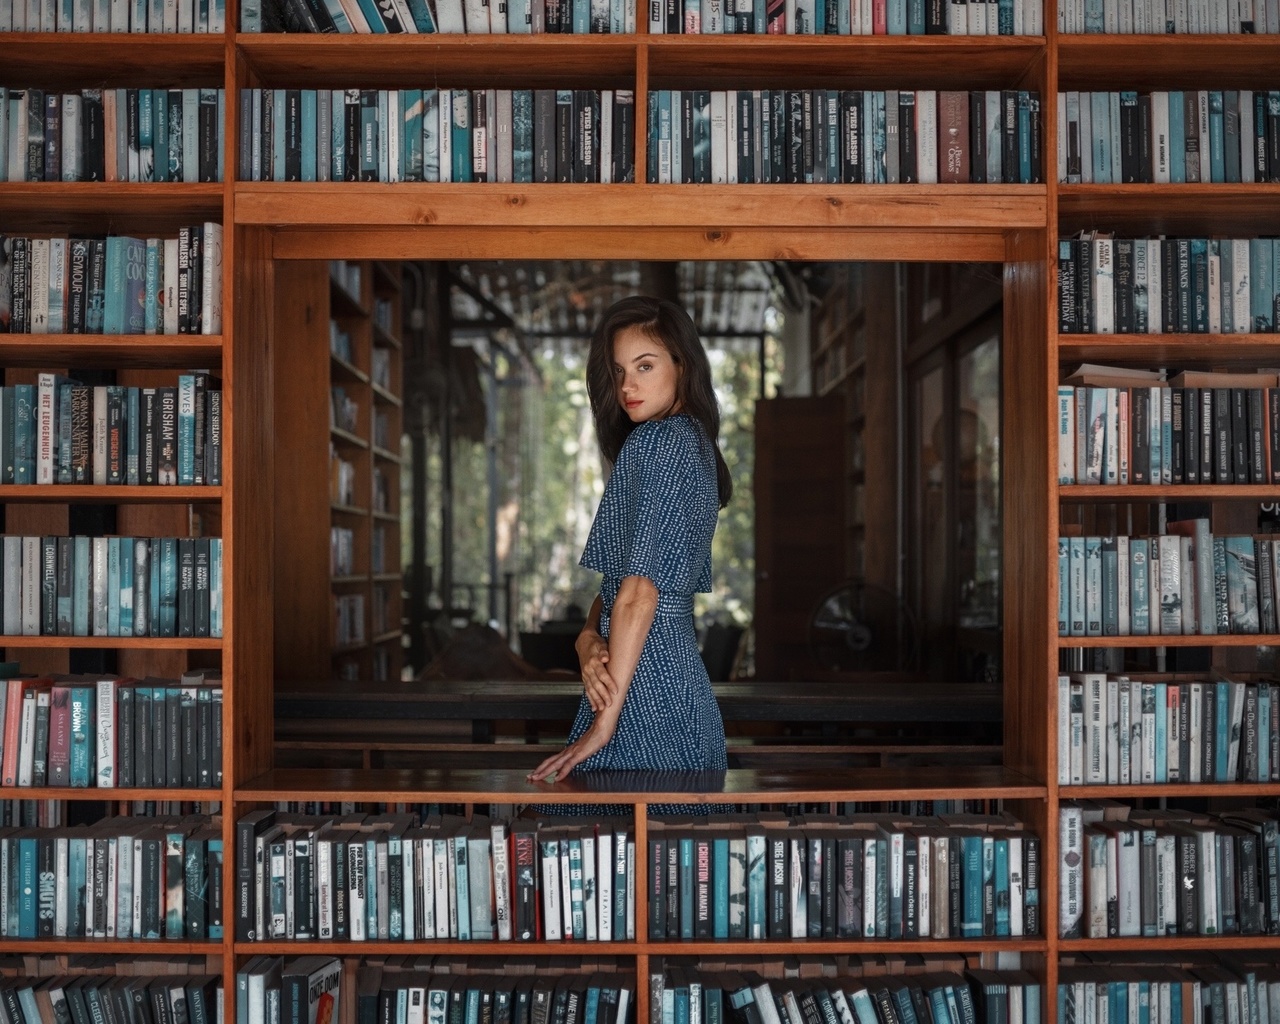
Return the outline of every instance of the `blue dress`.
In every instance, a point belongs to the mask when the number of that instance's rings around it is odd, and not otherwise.
[[[622,579],[632,575],[648,577],[658,589],[658,605],[612,738],[602,749],[580,763],[576,770],[723,770],[727,766],[724,727],[698,647],[692,614],[694,594],[711,591],[711,545],[720,505],[713,447],[693,418],[678,414],[638,425],[624,443],[599,505],[580,564],[602,573],[600,633],[608,638],[610,613]],[[571,743],[587,731],[595,717],[584,693],[569,738]]]

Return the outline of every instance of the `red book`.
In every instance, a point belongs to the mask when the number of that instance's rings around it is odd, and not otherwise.
[[[52,689],[49,729],[48,772],[48,785],[52,787],[70,787],[70,738],[71,728],[70,687],[56,684]]]
[[[966,183],[970,182],[969,149],[969,100],[967,92],[941,91],[938,95],[938,129],[939,183]]]
[[[887,34],[887,0],[872,0],[872,27],[874,35],[883,35]]]
[[[26,681],[18,679],[9,679],[8,684],[4,725],[3,758],[0,764],[0,780],[4,786],[17,786],[17,779],[23,695]]]

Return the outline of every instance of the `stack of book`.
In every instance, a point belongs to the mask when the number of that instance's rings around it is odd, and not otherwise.
[[[1116,34],[1280,34],[1280,7],[1272,0],[1244,0],[1243,4],[1230,0],[1093,0],[1064,0],[1058,7],[1059,32],[1065,34],[1097,33]]]
[[[1043,180],[1040,162],[1040,97],[1027,90],[974,92],[915,90],[766,89],[762,90],[658,90],[649,95],[648,181],[662,183],[1007,183],[1031,183]]]
[[[1280,283],[1276,275],[1280,239],[1154,238],[1117,238],[1108,233],[1083,232],[1075,238],[1060,240],[1058,261],[1059,333],[1268,333],[1276,330]]]
[[[1274,372],[1222,373],[1184,370],[1167,380],[1164,372],[1126,369],[1086,364],[1071,373],[1058,389],[1058,479],[1060,484],[1149,485],[1214,484],[1268,484],[1280,481],[1280,378]]]
[[[776,1020],[780,1024],[801,1024],[815,1020],[853,1021],[859,1024],[1001,1024],[1013,1020],[1036,1024],[1043,1020],[1041,984],[1026,971],[965,970],[961,961],[923,970],[892,958],[886,962],[854,957],[849,964],[822,970],[820,977],[768,977],[732,966],[726,971],[662,963],[650,976],[650,1004],[661,1007],[662,1021],[714,1021],[735,1020],[750,1024]]]
[[[374,181],[383,182],[614,183],[634,180],[634,92],[629,90],[546,89],[356,89],[247,89],[241,91],[238,178],[247,181]]]
[[[217,940],[223,936],[222,843],[220,827],[197,815],[178,819],[146,817],[107,817],[93,825],[44,830],[19,828],[0,836],[0,868],[12,897],[6,900],[6,914],[0,916],[0,937],[15,939],[88,938],[193,940]]]
[[[1272,682],[1212,681],[1148,681],[1088,672],[1058,678],[1058,780],[1060,785],[1132,785],[1173,783],[1263,783],[1280,781],[1280,693]]]
[[[34,88],[0,88],[0,181],[57,182],[209,182],[222,181],[224,104],[224,89],[179,89],[99,88],[61,93]]]
[[[220,334],[222,313],[222,225],[214,221],[179,229],[177,237],[144,239],[112,235],[104,237],[31,237],[0,234],[0,333],[31,334]]]
[[[0,1000],[10,1020],[19,1021],[137,1021],[153,1024],[166,1021],[187,1021],[191,1024],[210,1024],[223,1019],[223,991],[218,964],[205,957],[136,957],[107,966],[99,954],[46,956],[7,956],[0,959]]]
[[[222,683],[205,681],[202,672],[190,672],[177,680],[152,679],[142,680],[68,676],[45,679],[10,679],[0,707],[0,784],[7,787],[220,788],[222,781]]]
[[[1111,803],[1064,806],[1060,809],[1060,937],[1065,938],[1153,937],[1183,935],[1280,935],[1280,825],[1273,811],[1249,808],[1217,815],[1179,810],[1141,810]]]
[[[1060,637],[1257,634],[1275,635],[1280,629],[1277,619],[1277,586],[1280,546],[1267,536],[1213,537],[1207,518],[1168,523],[1169,534],[1150,537],[1060,537],[1058,553],[1059,604],[1057,617]]]
[[[0,541],[3,550],[0,607],[4,636],[221,637],[223,625],[223,563],[221,538],[45,537],[2,535]]]
[[[104,3],[99,0],[71,0],[71,2],[31,4],[16,3],[0,5],[0,32],[132,33],[225,33],[226,0],[210,0],[206,3],[184,0],[166,4],[158,0],[132,0],[126,3]]]
[[[222,481],[222,391],[212,387],[209,374],[179,374],[176,387],[143,388],[108,385],[89,386],[54,373],[39,373],[35,384],[0,387],[0,484],[189,485],[219,485]]]
[[[1280,91],[1204,90],[1197,91],[1115,92],[1059,92],[1058,181],[1066,183],[1186,183],[1209,182],[1244,183],[1280,181]]]

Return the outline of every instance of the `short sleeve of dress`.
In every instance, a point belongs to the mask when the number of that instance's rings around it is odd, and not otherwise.
[[[637,429],[628,467],[629,519],[622,576],[643,576],[651,580],[662,593],[690,594],[710,587],[709,553],[696,537],[699,518],[695,506],[698,498],[700,469],[695,446],[696,438],[673,422],[656,422]]]

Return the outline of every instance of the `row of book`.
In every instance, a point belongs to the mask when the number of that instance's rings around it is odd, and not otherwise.
[[[648,34],[953,35],[1043,35],[1043,8],[1033,0],[749,0],[654,0],[647,10]],[[245,5],[241,14],[241,32],[377,33],[514,34],[634,34],[637,30],[636,0],[396,0],[388,4],[376,4],[370,0],[262,0]]]
[[[1024,90],[982,91],[776,89],[772,90],[662,90],[650,92],[648,114],[648,181],[662,183],[1027,183],[1041,180],[1039,135],[1041,131],[1039,94]]]
[[[3,535],[3,572],[0,578],[0,606],[5,636],[221,637],[223,625],[223,563],[221,538],[184,538],[27,536]]]
[[[60,0],[60,2],[15,2],[0,5],[0,32],[127,33],[224,33],[226,25],[225,0],[168,0]]]
[[[222,687],[220,682],[205,682],[202,673],[191,672],[178,679],[110,679],[61,676],[51,679],[9,679],[0,702],[1,784],[6,787],[126,787],[220,788],[222,783]]]
[[[1058,548],[1058,617],[1059,637],[1257,634],[1274,635],[1277,631],[1277,545],[1267,536],[1212,536],[1207,518],[1167,523],[1167,534],[1151,537],[1106,536],[1060,537]]]
[[[1058,258],[1059,333],[1274,333],[1280,316],[1280,239],[1152,238],[1117,238],[1108,233],[1086,232],[1072,239],[1059,240]]]
[[[142,239],[118,235],[102,237],[32,237],[0,234],[0,333],[31,334],[220,334],[222,329],[222,225],[213,221],[181,228],[175,237]]]
[[[355,553],[355,532],[351,528],[334,526],[330,530],[331,543],[330,548],[330,575],[337,577],[349,576],[354,573]]]
[[[1032,936],[1039,933],[1039,839],[1009,817],[967,816],[914,817],[889,815],[825,816],[756,815],[710,819],[705,825],[651,822],[649,845],[649,939],[910,939]]]
[[[369,941],[437,939],[525,941],[571,939],[602,941],[634,939],[634,841],[630,821],[566,822],[429,816],[420,827],[414,815],[289,816],[265,809],[240,818],[236,832],[236,927],[238,941],[302,939]]]
[[[225,118],[223,89],[97,88],[61,93],[34,88],[0,88],[0,181],[55,182],[210,182],[222,180],[222,127]]]
[[[336,445],[331,442],[330,463],[330,498],[333,503],[354,508],[358,505],[356,493],[357,470],[355,464],[339,457]]]
[[[49,1021],[84,1024],[109,1021],[160,1024],[183,1021],[193,1024],[215,1024],[224,1020],[224,997],[219,964],[206,958],[139,957],[117,962],[114,958],[95,954],[78,956],[6,957],[0,962],[0,1005],[8,1021],[26,1024]]]
[[[1175,682],[1138,680],[1090,672],[1058,677],[1058,779],[1060,785],[1114,785],[1226,783],[1263,783],[1280,780],[1280,694],[1272,683],[1222,680]]]
[[[1067,938],[1153,937],[1183,935],[1280,935],[1280,825],[1273,811],[1249,808],[1220,814],[1157,809],[1141,810],[1120,805],[1091,804],[1060,807],[1060,937]]]
[[[204,941],[221,939],[223,928],[222,869],[223,850],[220,826],[206,818],[192,816],[187,818],[107,817],[94,824],[53,830],[6,829],[0,840],[0,938],[19,939],[83,938]]]
[[[327,1024],[354,1019],[354,1015],[344,1011],[341,994],[344,969],[342,961],[332,957],[308,956],[289,958],[256,956],[235,973],[237,1021],[271,1024]],[[397,1015],[394,1011],[389,1017],[377,1017],[376,1021],[397,1021]],[[425,1024],[425,1018],[419,1013],[415,1018]]]
[[[211,387],[208,373],[178,374],[176,387],[141,388],[112,385],[84,385],[57,374],[41,372],[35,384],[0,388],[0,484],[184,485],[220,485],[222,478],[222,391]]]
[[[365,620],[366,601],[364,594],[337,594],[332,598],[333,606],[333,645],[341,648],[365,643],[367,635]]]
[[[809,1024],[813,1021],[838,1021],[854,1024],[1002,1024],[1012,1021],[1037,1024],[1043,1019],[1041,983],[1029,972],[975,969],[964,972],[930,971],[893,975],[830,975],[771,978],[733,968],[722,972],[667,964],[650,974],[650,1002],[661,1009],[661,1024],[689,1024],[734,1021],[744,1024]]]
[[[1273,960],[1267,952],[1207,955],[1180,951],[1171,963],[1141,955],[1107,954],[1105,959],[1074,954],[1060,966],[1057,996],[1058,1020],[1127,1020],[1134,1013],[1153,1024],[1224,1024],[1239,1019],[1268,1024],[1280,1018],[1280,979]]]
[[[1280,392],[1275,374],[1217,374],[1190,372],[1177,374],[1170,387],[1161,382],[1135,386],[1060,386],[1058,390],[1058,478],[1060,484],[1268,484],[1280,481]],[[1113,381],[1137,383],[1143,372],[1117,373]],[[1107,380],[1100,366],[1090,379]]]
[[[1058,7],[1058,31],[1063,34],[1271,34],[1280,33],[1280,9],[1275,0],[1063,0]]]
[[[1280,92],[1273,90],[1190,90],[1141,93],[1135,91],[1058,93],[1058,181],[1068,183],[1244,183],[1280,181]]]
[[[251,181],[508,182],[620,182],[634,180],[635,97],[631,90],[427,89],[245,89],[240,94],[240,137],[238,178]]]

